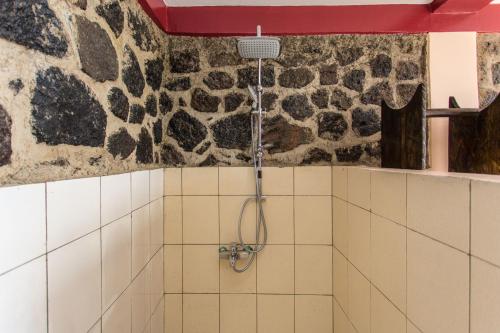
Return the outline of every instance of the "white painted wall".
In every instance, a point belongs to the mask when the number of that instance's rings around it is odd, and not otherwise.
[[[393,4],[427,4],[432,2],[432,0],[163,0],[167,5],[173,7],[213,6],[324,6],[335,6],[358,5],[370,5]]]

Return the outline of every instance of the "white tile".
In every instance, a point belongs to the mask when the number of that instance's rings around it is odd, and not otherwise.
[[[347,184],[348,178],[347,173],[348,168],[340,166],[332,166],[332,194],[338,198],[345,200],[347,200]]]
[[[102,229],[102,265],[103,311],[105,311],[111,304],[127,287],[131,280],[131,216],[129,215],[109,224]]]
[[[163,280],[163,249],[158,251],[155,256],[151,259],[150,264],[151,268],[150,283],[151,288],[150,289],[150,293],[151,297],[150,301],[151,305],[151,309],[155,309],[159,303],[163,296],[164,291],[163,286],[164,281]]]
[[[48,251],[52,250],[92,231],[100,227],[100,178],[85,178],[83,179],[67,180],[47,183],[47,245]]]
[[[53,333],[81,332],[89,329],[100,317],[101,295],[100,231],[96,231],[49,254],[48,263],[49,331]]]
[[[132,212],[132,277],[133,279],[146,264],[149,258],[150,246],[150,234],[149,211],[149,206],[145,206]]]
[[[150,298],[148,292],[148,287],[146,270],[143,270],[132,283],[131,287],[132,318],[132,333],[142,333],[147,323],[149,317],[150,311]]]
[[[348,255],[348,247],[349,235],[348,212],[348,205],[346,201],[339,199],[335,197],[332,197],[332,207],[333,215],[332,220],[333,226],[332,230],[333,232],[333,242],[336,248],[342,253],[346,256]]]
[[[335,333],[356,333],[356,331],[347,317],[346,313],[344,311],[334,298],[333,304],[334,330]]]
[[[348,313],[350,318],[359,333],[369,333],[371,325],[370,310],[371,305],[370,303],[371,287],[370,283],[355,267],[348,263]]]
[[[371,290],[371,333],[404,333],[406,329],[406,318],[394,305],[390,303],[388,299],[381,293],[372,285]]]
[[[500,268],[491,265],[473,257],[471,264],[471,328],[470,333],[495,333],[499,331],[500,325]]]
[[[131,212],[131,178],[130,173],[125,173],[123,174],[101,177],[101,224],[104,225],[108,223],[124,216]]]
[[[132,172],[131,174],[132,208],[133,210],[145,205],[150,201],[149,194],[150,178],[150,174],[148,170],[144,171]]]
[[[406,225],[406,174],[402,172],[376,171],[372,171],[371,176],[371,206],[372,212],[403,225]]]
[[[348,189],[347,194],[348,198],[348,202],[352,203],[365,209],[370,210],[371,205],[370,182],[371,174],[370,170],[364,168],[354,167],[350,167],[348,170]]]
[[[348,227],[349,231],[348,248],[348,258],[365,276],[370,277],[370,213],[367,211],[354,205],[348,204]]]
[[[101,320],[100,320],[92,326],[88,331],[87,333],[101,333],[102,331],[102,329]]]
[[[30,185],[0,188],[0,253],[2,254],[0,260],[0,273],[13,268],[44,253],[46,249],[45,199],[45,184]]]
[[[104,314],[102,318],[102,329],[103,333],[126,333],[131,331],[131,298],[130,296],[131,292],[129,287]]]
[[[164,202],[162,198],[160,198],[150,203],[150,255],[153,255],[163,244],[163,211],[163,204]]]
[[[47,332],[47,310],[46,287],[46,257],[43,256],[24,265],[0,277],[0,332]]]
[[[150,186],[149,184],[150,192],[150,200],[152,201],[160,198],[163,197],[164,193],[164,171],[165,170],[161,169],[150,170]]]
[[[219,170],[219,195],[255,195],[255,175],[253,167],[220,167]]]
[[[154,311],[151,318],[151,333],[164,333],[164,298],[162,297],[160,302]]]

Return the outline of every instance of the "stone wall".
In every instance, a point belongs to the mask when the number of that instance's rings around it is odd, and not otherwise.
[[[478,75],[479,87],[480,103],[483,108],[492,102],[500,91],[500,33],[478,33],[477,38],[478,66]]]

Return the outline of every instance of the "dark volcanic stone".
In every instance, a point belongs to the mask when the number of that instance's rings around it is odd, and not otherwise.
[[[184,50],[170,50],[170,65],[172,73],[183,73],[200,72],[200,66],[199,51],[196,49],[188,49]]]
[[[356,108],[352,113],[352,127],[355,133],[360,136],[370,136],[380,131],[381,129],[381,123],[380,116],[376,112],[376,111],[372,109],[368,111],[364,111],[360,108]]]
[[[497,63],[492,66],[492,70],[493,84],[497,85],[500,84],[500,63]]]
[[[338,141],[346,134],[348,126],[347,122],[341,114],[330,112],[324,112],[318,115],[318,134],[321,138],[333,141]]]
[[[361,95],[361,102],[365,104],[370,104],[381,105],[381,101],[383,100],[389,103],[393,103],[392,89],[387,82],[380,82],[369,88],[366,92]]]
[[[163,126],[162,119],[158,119],[157,121],[153,123],[153,134],[154,142],[155,144],[159,144],[162,142],[163,134]]]
[[[151,60],[146,60],[145,65],[146,77],[146,81],[149,86],[154,90],[159,90],[162,80],[164,68],[163,62],[163,58],[158,58]]]
[[[366,73],[362,70],[353,70],[344,75],[343,80],[344,86],[350,89],[356,91],[361,92],[363,91]]]
[[[87,0],[70,0],[71,3],[83,10],[86,10],[87,6]]]
[[[238,83],[237,84],[238,88],[247,88],[248,85],[255,86],[258,84],[258,67],[246,67],[237,70]],[[262,87],[272,87],[275,83],[275,79],[274,66],[270,65],[266,65],[262,67]]]
[[[332,154],[325,151],[319,148],[313,148],[307,152],[301,164],[304,165],[308,165],[316,163],[325,162],[326,162],[330,163],[332,159]]]
[[[291,95],[286,97],[282,102],[282,106],[283,110],[289,114],[295,119],[300,120],[304,120],[312,116],[314,112],[313,111],[312,107],[309,103],[307,96],[299,94],[294,94],[296,95]]]
[[[239,160],[243,161],[247,163],[252,160],[252,158],[242,153],[237,153],[239,154],[236,154],[235,158]]]
[[[156,97],[152,94],[151,94],[147,96],[147,97],[145,105],[146,113],[147,113],[153,117],[155,117],[157,114],[157,102]]]
[[[105,30],[100,27],[97,23],[92,22],[81,16],[76,16],[76,22],[78,30],[78,50],[82,68],[81,70],[97,81],[102,82],[108,80],[115,81],[118,77],[118,62],[116,52],[108,35]]]
[[[245,113],[243,114],[238,114],[226,117],[216,122],[210,126],[216,145],[221,148],[234,149],[245,149],[249,147],[251,143],[250,113]]]
[[[364,151],[371,157],[375,157],[373,158],[380,159],[381,157],[381,147],[380,143],[376,142],[372,143],[370,143],[365,145]]]
[[[174,146],[170,144],[162,144],[160,155],[162,163],[168,166],[180,166],[185,164],[185,162],[184,158],[180,152],[178,152]]]
[[[100,16],[104,18],[117,38],[118,38],[123,30],[124,24],[124,14],[117,0],[112,0],[101,4],[96,7],[96,13]]]
[[[357,60],[361,57],[363,56],[363,49],[360,47],[354,47],[350,48],[344,48],[336,51],[336,58],[339,63],[341,66],[345,66],[355,62]]]
[[[298,126],[298,125],[291,124],[282,116],[279,115],[269,119],[265,119],[264,124],[264,129],[263,140],[265,145],[269,147],[267,149],[270,154],[279,153],[290,151],[303,144],[311,143],[315,139],[310,128]]]
[[[173,101],[169,96],[167,93],[163,92],[160,93],[159,102],[159,107],[161,114],[165,115],[166,114],[171,111],[172,111],[173,107]]]
[[[129,124],[130,123],[140,124],[143,122],[145,115],[145,111],[146,111],[144,107],[138,104],[133,104],[130,108]]]
[[[67,144],[72,145],[79,145],[95,147],[100,147],[104,146],[107,122],[106,114],[102,107],[88,87],[73,75],[65,75],[58,67],[52,67],[37,72],[36,85],[31,102],[32,106],[32,132],[39,143],[43,142],[49,145]]]
[[[278,82],[282,87],[291,88],[301,88],[306,86],[314,80],[314,75],[309,69],[305,68],[297,68],[295,69],[288,69],[282,72],[278,78]]]
[[[396,70],[396,78],[399,80],[411,80],[419,78],[420,72],[418,64],[411,62],[399,62],[397,67]]]
[[[224,97],[224,104],[225,112],[231,112],[236,110],[242,104],[245,99],[245,95],[240,93],[230,93]]]
[[[234,80],[228,73],[224,72],[210,72],[206,78],[202,81],[212,90],[220,90],[232,88],[234,84]]]
[[[357,162],[363,153],[362,149],[363,148],[359,145],[347,148],[341,148],[335,149],[336,156],[338,162]]]
[[[118,155],[122,160],[125,159],[134,151],[136,144],[135,140],[133,139],[127,131],[126,128],[122,127],[118,131],[114,133],[109,136],[107,146],[107,150],[116,158]]]
[[[329,93],[327,89],[319,89],[311,95],[311,99],[312,101],[318,108],[323,109],[328,108],[329,100]]]
[[[278,95],[274,93],[271,93],[267,92],[262,95],[262,105],[263,109],[268,111],[276,109],[275,108],[275,103],[278,98]]]
[[[192,93],[191,100],[191,107],[195,110],[202,112],[218,112],[218,106],[221,102],[221,99],[219,97],[211,95],[199,88],[195,88]]]
[[[348,110],[353,104],[352,100],[346,93],[341,90],[337,89],[334,89],[332,93],[331,102],[331,104],[338,108],[339,110],[344,111]]]
[[[219,161],[215,157],[214,155],[210,154],[209,154],[205,160],[201,162],[198,166],[203,167],[213,166],[217,165]]]
[[[215,67],[234,66],[241,64],[242,60],[238,53],[237,48],[237,42],[235,38],[205,38],[203,41],[205,49],[207,53],[207,58],[208,62],[211,67]]]
[[[20,79],[14,79],[16,80],[11,80],[8,84],[9,89],[11,89],[14,93],[14,95],[16,95],[24,88],[24,84],[22,80]]]
[[[414,95],[416,91],[418,86],[417,85],[409,84],[400,84],[396,87],[396,91],[399,98],[401,105],[405,105],[411,100]]]
[[[211,143],[212,142],[208,141],[206,142],[199,148],[195,151],[197,154],[201,155],[206,152],[211,145]]]
[[[199,120],[182,110],[180,110],[174,114],[169,122],[167,129],[167,134],[176,140],[180,146],[186,151],[190,152],[207,137],[207,130],[203,124]]]
[[[125,46],[124,53],[124,59],[122,67],[122,78],[128,90],[133,96],[141,98],[145,84],[144,79],[139,63],[135,54],[129,46]]]
[[[379,78],[384,78],[389,76],[392,70],[392,59],[388,56],[384,54],[380,54],[370,61],[370,65],[371,69],[372,77]]]
[[[319,68],[320,78],[320,84],[323,85],[333,85],[338,83],[338,80],[337,65],[333,64],[331,65],[324,65]]]
[[[168,90],[173,91],[185,91],[190,89],[191,87],[191,82],[189,77],[181,77],[179,78],[173,79],[166,83],[165,86]]]
[[[3,107],[0,104],[0,167],[7,164],[11,162],[12,149],[11,144],[11,138],[12,134],[11,131],[12,121],[10,117]]]
[[[127,97],[122,90],[116,87],[110,89],[108,96],[108,100],[110,107],[110,111],[117,117],[121,119],[126,122],[128,118],[129,110],[129,102]]]
[[[147,130],[144,126],[141,130],[137,143],[136,156],[136,163],[148,164],[153,163],[153,145],[151,136]]]
[[[179,106],[182,107],[186,107],[187,105],[187,104],[183,98],[181,97],[179,97],[178,102]]]
[[[139,13],[135,13],[129,9],[128,12],[128,25],[131,30],[133,39],[134,39],[136,44],[141,50],[146,51],[150,51],[155,52],[159,47],[159,43],[156,39],[152,31],[150,26],[146,23]]]
[[[289,37],[282,37],[281,42],[281,55],[276,61],[284,67],[296,67],[306,65],[312,66],[328,60],[332,54],[332,49],[327,44],[327,39],[321,36],[291,36]]]
[[[50,8],[46,0],[2,0],[0,3],[0,37],[28,48],[61,58],[66,54],[68,47],[62,24]]]

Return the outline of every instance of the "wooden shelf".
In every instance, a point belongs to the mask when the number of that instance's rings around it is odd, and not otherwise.
[[[478,109],[472,108],[459,108],[461,109],[453,108],[449,108],[447,109],[428,109],[425,113],[427,118],[448,117],[473,117],[477,116],[482,112]]]

